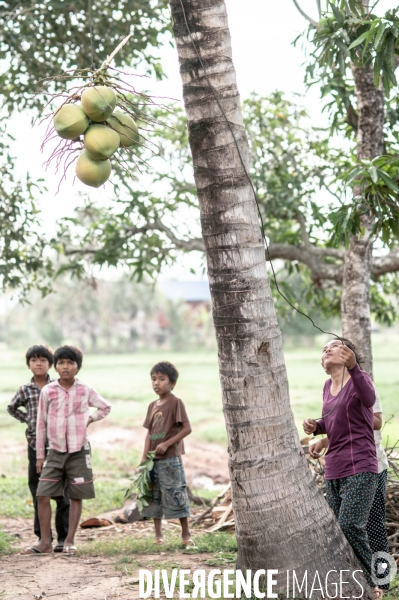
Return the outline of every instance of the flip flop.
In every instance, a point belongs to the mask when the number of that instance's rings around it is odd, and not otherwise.
[[[53,550],[56,553],[62,553],[63,551],[64,546],[64,542],[61,542],[56,545]]]
[[[194,541],[190,538],[185,540],[183,538],[182,541],[182,545],[184,548],[189,547],[195,547],[195,545]]]
[[[42,551],[37,548],[33,546],[20,553],[22,555],[37,555],[50,554],[54,551],[52,549],[49,551]]]
[[[64,544],[62,552],[64,554],[73,555],[71,554],[76,554],[77,550],[77,547],[74,545],[66,545]]]

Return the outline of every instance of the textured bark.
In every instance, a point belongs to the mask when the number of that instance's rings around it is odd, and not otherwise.
[[[343,285],[341,307],[343,335],[353,341],[363,358],[362,368],[372,375],[371,325],[370,314],[370,290],[372,255],[372,240],[370,234],[372,226],[372,220],[364,217],[365,236],[351,236],[350,244],[345,256],[342,285]],[[357,159],[372,159],[383,153],[383,132],[384,110],[383,93],[381,89],[375,89],[372,69],[364,67],[357,67],[353,66],[352,70],[354,78],[358,112],[357,147]],[[360,193],[355,188],[355,194]]]
[[[328,571],[358,568],[352,552],[324,498],[316,488],[300,445],[289,403],[288,385],[280,333],[277,323],[267,277],[264,247],[252,190],[228,127],[213,94],[187,32],[180,0],[170,0],[174,33],[178,51],[195,177],[200,207],[202,230],[206,253],[218,350],[224,412],[229,443],[228,452],[239,553],[238,569],[279,569],[277,589],[284,592],[286,588],[286,571],[295,569],[301,580],[306,570],[312,579],[316,570],[323,582]],[[225,4],[220,0],[183,0],[186,16],[213,87],[217,92],[237,140],[247,170],[249,170],[249,147],[243,124],[232,56]],[[343,596],[359,596],[359,588],[352,583],[343,585]],[[324,596],[316,590],[311,597],[315,600]],[[372,597],[367,591],[363,598]]]

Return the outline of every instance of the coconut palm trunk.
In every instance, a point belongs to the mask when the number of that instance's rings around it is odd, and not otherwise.
[[[351,236],[349,247],[345,254],[342,287],[341,314],[343,335],[353,341],[363,359],[362,368],[372,375],[371,327],[370,314],[370,295],[372,240],[371,234],[372,226],[372,221],[365,216],[363,223],[365,232],[363,236]],[[384,107],[383,90],[375,88],[372,69],[364,66],[358,67],[353,66],[352,70],[354,78],[358,112],[357,155],[358,160],[367,159],[372,159],[383,153],[383,137]],[[360,193],[355,188],[355,194]]]
[[[294,570],[301,581],[307,570],[311,582],[316,570],[322,582],[330,570],[359,569],[351,551],[325,500],[314,483],[300,444],[289,402],[288,384],[280,333],[276,318],[266,270],[265,252],[252,188],[245,171],[249,171],[249,147],[243,123],[234,67],[225,4],[220,0],[170,0],[175,38],[178,52],[195,178],[200,206],[202,232],[205,246],[218,351],[224,413],[228,437],[229,464],[239,553],[237,567],[243,569],[278,569],[276,590],[286,591],[287,570]],[[343,596],[359,595],[359,587],[352,582],[343,585]],[[219,98],[228,120],[228,125],[215,97]],[[313,591],[312,599],[323,598],[322,592]],[[206,74],[194,47],[193,40],[206,69]],[[236,138],[242,159],[242,163],[231,132]],[[330,572],[331,581],[338,575]],[[193,34],[188,35],[187,24]]]

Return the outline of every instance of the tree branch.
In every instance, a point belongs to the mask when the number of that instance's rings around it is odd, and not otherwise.
[[[293,0],[293,2],[297,9],[304,18],[309,21],[309,22],[313,27],[317,29],[318,27],[318,23],[315,21],[304,12],[299,5],[297,1],[298,0]]]
[[[153,228],[161,231],[165,233],[166,235],[173,243],[177,248],[182,249],[186,251],[191,251],[196,250],[201,252],[205,252],[205,246],[202,238],[193,238],[186,240],[181,239],[177,238],[171,229],[166,226],[160,221],[158,219],[153,223]]]
[[[291,261],[296,261],[306,265],[310,269],[312,281],[317,284],[324,280],[332,280],[339,284],[342,280],[342,276],[344,252],[330,248],[319,248],[315,247],[310,244],[309,247],[301,246],[295,246],[288,244],[271,244],[269,247],[269,255],[266,253],[266,260],[269,260],[269,256],[271,260],[280,259]],[[332,258],[339,259],[340,263],[333,263],[323,262],[320,258]]]
[[[326,280],[331,280],[339,284],[342,284],[342,276],[344,255],[344,251],[332,248],[318,248],[310,243],[308,247],[302,246],[295,246],[288,244],[272,244],[268,247],[271,260],[280,259],[288,261],[296,261],[307,266],[310,270],[311,274],[311,278],[314,283],[319,283]],[[377,280],[382,276],[388,273],[399,272],[399,248],[393,248],[386,256],[372,258],[371,272],[373,280]],[[335,262],[326,262],[322,259],[335,259]],[[266,252],[266,260],[269,260],[268,254]]]
[[[310,249],[311,245],[304,217],[302,213],[298,211],[295,216],[295,217],[299,224],[302,238],[305,248]]]
[[[346,122],[353,128],[355,132],[357,132],[358,126],[358,115],[351,102],[349,100],[349,102],[346,108],[347,110]]]
[[[205,252],[205,246],[202,238],[181,239],[176,236],[171,229],[166,226],[158,219],[153,222],[149,222],[140,227],[122,226],[122,229],[132,237],[138,234],[144,234],[150,231],[159,231],[165,233],[165,234],[173,244],[175,248],[184,250],[189,252],[197,250],[195,251]],[[101,248],[92,248],[83,248],[77,249],[73,248],[65,249],[64,254],[68,256],[75,255],[95,254]]]
[[[373,258],[371,271],[373,278],[377,280],[381,276],[388,273],[399,272],[399,248],[394,248],[386,255],[382,257],[377,257]]]
[[[298,213],[297,218],[304,240],[304,245],[296,246],[289,244],[276,243],[269,246],[269,253],[266,252],[266,261],[280,259],[285,261],[298,262],[309,267],[312,281],[317,285],[324,281],[332,281],[338,284],[342,283],[343,260],[345,255],[345,251],[327,247],[322,248],[315,246],[310,242],[306,228],[306,224],[302,214]],[[140,227],[122,227],[130,238],[137,234],[144,234],[150,231],[156,231],[163,232],[172,243],[175,248],[188,252],[193,251],[205,252],[205,246],[202,238],[179,239],[173,231],[158,219],[153,222],[148,223]],[[372,262],[371,273],[374,280],[388,273],[399,272],[399,248],[395,248],[386,255],[381,257],[373,257]],[[65,256],[78,255],[93,255],[101,249],[89,247],[77,249],[73,248],[65,249]]]

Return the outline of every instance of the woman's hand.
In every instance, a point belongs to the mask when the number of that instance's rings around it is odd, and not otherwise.
[[[316,431],[317,426],[317,422],[313,419],[307,419],[303,421],[303,427],[304,431],[306,434],[310,434]]]
[[[328,438],[323,438],[325,439],[319,440],[314,444],[309,445],[309,453],[312,458],[319,458],[321,455],[323,450],[325,449],[328,444]]]
[[[342,345],[340,354],[340,358],[344,366],[348,369],[352,369],[356,364],[356,358],[354,353],[351,349],[344,345]]]

